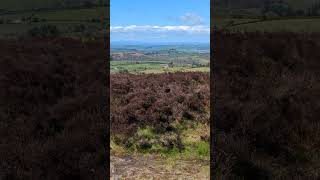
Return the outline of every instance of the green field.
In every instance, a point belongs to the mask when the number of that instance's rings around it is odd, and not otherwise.
[[[27,24],[0,24],[0,37],[17,36],[25,34],[31,29],[36,27],[40,27],[42,25],[46,25],[51,24],[55,26],[65,35],[72,34],[74,35],[81,34],[74,32],[75,27],[80,25],[78,24],[80,23],[60,22],[56,23],[52,22],[39,22],[41,23]],[[102,26],[100,24],[94,23],[85,23],[86,31],[94,33],[98,33],[102,30]]]
[[[154,73],[175,72],[209,72],[210,70],[209,66],[203,67],[197,67],[190,65],[175,65],[174,63],[173,67],[163,67],[166,66],[167,62],[163,61],[143,61],[138,63],[134,63],[126,61],[111,61],[111,73],[117,73],[121,72],[124,73],[124,72],[137,74],[142,73],[148,74],[150,73]]]
[[[255,31],[266,32],[278,32],[282,31],[291,32],[319,32],[320,30],[320,18],[294,18],[282,19],[268,20],[260,22],[251,23],[232,26],[225,26],[228,24],[235,24],[256,21],[260,19],[245,19],[225,18],[218,18],[213,20],[218,29],[222,29],[223,28],[227,29],[231,31],[242,31],[251,32]]]
[[[47,8],[66,7],[77,6],[82,4],[84,2],[90,2],[94,4],[98,4],[101,2],[106,3],[106,0],[101,0],[103,1],[97,0],[79,0],[75,1],[65,0],[21,0],[2,0],[0,3],[0,9],[19,10],[23,9],[42,8]]]
[[[15,19],[25,17],[27,17],[33,14],[34,14],[34,16],[41,19],[45,19],[49,21],[62,21],[66,20],[75,21],[84,21],[89,20],[93,18],[98,18],[106,15],[107,9],[106,7],[96,7],[92,8],[88,8],[70,9],[60,9],[56,10],[40,11],[39,12],[35,11],[25,12],[21,11],[21,13],[7,14],[0,15],[1,18],[10,19]]]
[[[52,9],[37,11],[18,11],[11,13],[5,13],[5,11],[0,11],[0,37],[14,37],[18,36],[25,35],[32,29],[36,27],[40,27],[44,25],[53,25],[57,27],[60,33],[64,36],[84,36],[84,34],[89,34],[93,36],[101,35],[103,30],[102,20],[106,17],[107,11],[107,7],[100,7],[84,8],[78,7],[80,8],[66,9]],[[80,25],[84,27],[79,31],[77,30]],[[32,21],[26,21],[27,18],[32,18]]]

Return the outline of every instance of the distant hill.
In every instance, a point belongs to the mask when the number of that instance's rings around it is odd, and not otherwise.
[[[262,8],[264,5],[266,1],[267,0],[240,0],[242,1],[236,0],[217,0],[214,2],[216,6],[220,7],[239,8]],[[298,9],[311,7],[313,3],[320,2],[317,0],[282,0],[282,1],[287,3],[293,7],[294,8]]]
[[[240,0],[242,1],[236,0],[216,0],[215,3],[216,14],[223,15],[233,14],[242,15],[259,15],[264,14],[267,12],[275,15],[286,16],[296,15],[301,16],[307,15],[316,16],[320,15],[320,0]]]

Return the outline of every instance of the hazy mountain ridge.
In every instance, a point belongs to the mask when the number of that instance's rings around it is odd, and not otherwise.
[[[171,51],[190,52],[205,52],[209,53],[210,51],[210,44],[208,43],[187,43],[183,44],[179,43],[175,44],[155,44],[148,43],[144,44],[111,44],[111,51],[140,51],[145,52],[164,51]]]

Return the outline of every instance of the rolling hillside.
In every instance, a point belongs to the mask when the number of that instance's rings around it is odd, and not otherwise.
[[[17,0],[4,0],[0,2],[0,9],[5,10],[19,10],[24,9],[43,8],[65,8],[70,7],[89,6],[98,5],[107,1],[103,0],[27,0],[23,1]]]
[[[5,0],[0,2],[0,37],[14,37],[27,35],[31,30],[36,31],[39,35],[39,31],[46,31],[38,29],[50,25],[56,26],[60,34],[67,36],[73,36],[75,35],[83,37],[88,35],[91,36],[97,36],[97,34],[101,34],[103,19],[106,18],[108,8],[105,7],[107,0],[80,0],[76,1],[72,0],[47,0],[43,1],[37,0],[27,0],[22,3],[15,0],[9,1]]]
[[[236,0],[216,0],[215,3],[217,7],[221,7],[240,8],[262,8],[266,0],[244,0],[240,1]],[[293,7],[293,8],[298,9],[302,8],[306,8],[310,7],[313,3],[317,2],[317,0],[303,0],[305,1],[297,0],[282,0],[282,1],[287,3]]]
[[[299,0],[246,0],[242,1],[232,0],[216,0],[215,3],[215,12],[216,16],[236,16],[255,17],[264,15],[268,15],[293,16],[297,16],[312,15],[310,16],[320,15],[320,0],[307,0],[303,1]]]

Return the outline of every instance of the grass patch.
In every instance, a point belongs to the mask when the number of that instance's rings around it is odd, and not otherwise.
[[[111,139],[110,142],[111,154],[117,155],[120,156],[127,154],[128,154],[129,151],[123,146],[119,145],[116,143]]]
[[[153,129],[149,128],[151,127],[148,127],[144,128],[139,128],[137,132],[137,134],[140,138],[141,137],[149,139],[153,139],[156,138],[156,134],[154,133]]]
[[[201,136],[209,135],[209,127],[205,124],[195,123],[191,121],[184,121],[180,122],[175,122],[171,125],[177,130],[163,133],[156,133],[151,127],[139,128],[135,136],[131,140],[129,139],[131,146],[127,147],[119,143],[117,144],[113,141],[111,141],[112,151],[115,151],[115,154],[121,154],[119,155],[128,154],[152,154],[157,155],[163,157],[167,159],[199,159],[208,160],[210,153],[210,146],[209,141],[203,140]]]
[[[201,156],[205,156],[203,157],[209,156],[210,152],[210,146],[208,142],[201,141],[197,143],[196,142],[196,147],[198,155]]]

